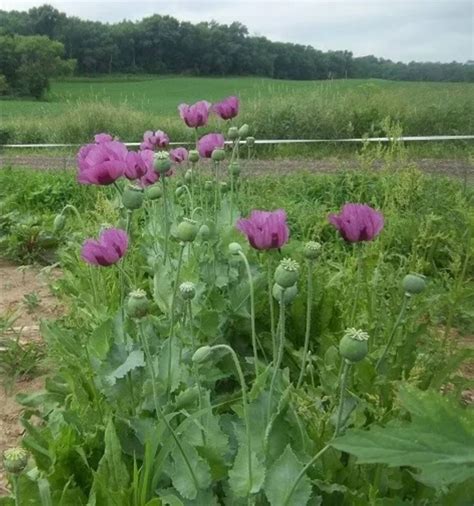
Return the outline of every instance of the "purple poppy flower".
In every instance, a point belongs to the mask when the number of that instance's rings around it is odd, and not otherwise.
[[[142,150],[148,149],[152,150],[158,148],[162,148],[166,147],[169,143],[169,138],[167,134],[160,130],[154,131],[145,131],[143,138],[144,139],[140,146],[141,151]]]
[[[82,147],[79,151],[77,157],[78,171],[78,181],[83,184],[109,185],[114,182],[125,173],[127,166],[127,157],[128,151],[125,145],[117,141],[107,141],[97,144],[89,144]]]
[[[147,169],[145,174],[140,178],[140,184],[144,187],[149,186],[157,182],[160,178],[160,174],[154,170],[154,152],[151,150],[144,150],[137,153],[143,160]],[[171,169],[165,173],[166,177],[172,176],[175,172]]]
[[[346,203],[339,214],[330,214],[327,219],[334,227],[338,229],[344,240],[350,242],[371,241],[378,235],[383,228],[384,224],[384,219],[382,214],[369,206],[364,204],[360,204]]]
[[[170,150],[170,159],[176,163],[181,163],[186,160],[188,159],[188,152],[186,148],[182,147],[178,147],[178,148]]]
[[[212,154],[215,149],[220,149],[224,148],[225,139],[223,135],[215,133],[211,133],[203,136],[198,142],[198,150],[201,157],[206,158],[210,158]]]
[[[239,107],[240,103],[238,97],[234,96],[231,96],[226,98],[220,102],[213,105],[212,109],[218,116],[224,120],[228,120],[233,118],[237,116],[239,112]]]
[[[147,162],[144,158],[139,152],[129,151],[126,159],[127,167],[124,174],[126,178],[130,180],[134,180],[139,179],[146,175],[148,168]]]
[[[120,229],[112,228],[103,231],[98,240],[90,239],[86,240],[82,246],[81,255],[82,259],[91,264],[102,266],[109,266],[118,262],[124,255],[128,247],[128,237],[126,232]]]
[[[208,120],[211,104],[204,100],[196,103],[192,105],[184,104],[179,105],[178,108],[180,115],[181,119],[185,122],[188,127],[193,128],[201,127],[206,125]]]
[[[256,210],[252,211],[249,218],[245,219],[241,219],[237,221],[236,228],[247,236],[249,242],[252,247],[259,250],[264,250],[280,248],[288,241],[289,235],[289,230],[286,219],[286,212],[282,209],[271,212]]]
[[[99,133],[94,136],[94,140],[96,144],[100,144],[105,142],[109,142],[114,140],[112,136],[110,134],[104,133]]]

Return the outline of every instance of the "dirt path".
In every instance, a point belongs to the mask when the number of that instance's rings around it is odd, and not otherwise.
[[[267,160],[251,160],[245,163],[244,169],[247,174],[256,174],[275,173],[284,174],[299,170],[305,170],[313,172],[330,173],[342,168],[351,169],[357,169],[359,165],[356,159],[326,159],[320,160],[308,158],[296,159],[277,159]],[[75,169],[75,155],[56,156],[36,155],[14,155],[10,153],[0,155],[0,168],[12,166],[17,167],[26,167],[43,170]],[[474,177],[474,165],[465,160],[447,159],[420,159],[412,161],[424,172],[435,174],[441,174],[459,177]]]
[[[0,413],[0,457],[4,450],[18,444],[23,430],[19,421],[22,409],[15,401],[16,394],[22,392],[28,393],[41,389],[43,385],[43,377],[20,377],[16,382],[11,380],[15,366],[11,359],[5,358],[12,355],[8,351],[11,341],[18,339],[20,343],[41,347],[41,338],[39,330],[40,320],[44,318],[53,318],[61,315],[61,307],[49,289],[49,283],[59,275],[57,271],[50,271],[29,266],[19,267],[11,264],[0,259]],[[0,464],[0,496],[8,492],[6,477]],[[2,366],[7,369],[2,373]]]

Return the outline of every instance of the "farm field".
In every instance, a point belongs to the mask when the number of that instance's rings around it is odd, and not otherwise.
[[[372,80],[286,81],[255,78],[198,78],[185,77],[137,78],[123,78],[116,79],[77,79],[53,82],[46,101],[21,100],[0,100],[0,112],[2,139],[8,139],[12,142],[87,142],[96,131],[110,131],[125,140],[137,140],[146,129],[163,129],[175,140],[193,139],[191,133],[187,131],[177,116],[177,104],[183,102],[193,103],[204,96],[213,101],[232,94],[238,95],[243,101],[241,120],[251,125],[253,134],[259,138],[337,138],[385,135],[398,126],[404,135],[472,134],[474,130],[474,83],[425,83]],[[465,155],[469,149],[469,143],[456,143],[456,147]],[[210,128],[217,127],[216,121],[211,121]],[[447,149],[453,152],[457,150],[450,145]],[[437,145],[432,152],[443,150]]]

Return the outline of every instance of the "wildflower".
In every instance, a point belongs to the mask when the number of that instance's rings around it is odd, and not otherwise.
[[[223,148],[225,141],[223,135],[216,133],[211,133],[203,136],[198,142],[198,150],[201,157],[206,158],[210,158],[214,150]]]
[[[153,150],[157,148],[165,148],[169,143],[169,138],[167,134],[160,130],[155,131],[146,131],[143,137],[143,141],[140,145],[140,150]]]
[[[96,144],[88,144],[82,147],[77,154],[78,174],[78,181],[83,184],[108,185],[113,183],[124,174],[127,168],[127,159],[128,151],[125,145],[118,141],[107,141]]]
[[[110,134],[104,133],[99,133],[94,136],[94,140],[96,144],[99,144],[112,141],[114,140],[112,136]]]
[[[181,119],[185,122],[188,127],[193,128],[201,127],[206,125],[208,120],[209,114],[211,108],[211,104],[204,100],[203,101],[199,101],[192,105],[184,104],[179,105],[178,108],[180,115]]]
[[[178,148],[170,150],[170,159],[174,162],[179,164],[187,160],[188,158],[188,152],[186,148],[182,147],[178,147]]]
[[[239,107],[240,103],[238,97],[234,96],[230,96],[212,106],[213,111],[221,118],[225,120],[231,119],[237,116],[239,112]]]
[[[280,248],[288,241],[289,235],[289,231],[286,220],[286,214],[283,208],[272,212],[256,210],[252,211],[249,218],[238,220],[236,227],[240,231],[246,235],[251,246],[256,249],[260,250],[264,250]]]
[[[127,153],[126,162],[127,165],[124,174],[127,179],[132,180],[140,179],[146,175],[148,169],[147,164],[147,158],[141,155],[142,152],[137,152],[131,151]]]
[[[109,266],[115,264],[123,257],[128,247],[128,236],[124,230],[113,228],[108,228],[101,233],[98,240],[89,239],[84,242],[81,253],[81,258],[92,265]]]
[[[384,219],[382,214],[369,206],[364,204],[355,204],[349,203],[344,205],[341,211],[338,215],[334,214],[329,215],[328,220],[331,224],[337,228],[344,239],[349,242],[372,241],[380,232],[384,225]]]

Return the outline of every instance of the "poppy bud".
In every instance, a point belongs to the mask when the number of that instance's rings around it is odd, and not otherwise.
[[[251,136],[250,136],[246,138],[246,142],[248,147],[253,147],[255,144],[255,138]]]
[[[188,156],[188,160],[189,158],[190,162],[195,163],[199,161],[199,152],[196,150],[190,150]]]
[[[304,256],[308,259],[313,260],[311,259],[316,259],[319,255],[321,248],[321,244],[317,242],[313,241],[310,241],[305,244],[304,249]]]
[[[229,244],[228,249],[229,247],[229,252],[233,255],[238,255],[242,250],[242,248],[240,244],[235,242],[233,242]]]
[[[28,460],[28,454],[23,448],[19,447],[16,447],[5,450],[3,454],[3,461],[4,467],[6,471],[12,474],[20,474],[25,468],[27,464]]]
[[[185,173],[184,178],[186,183],[192,183],[193,179],[193,173],[192,169],[188,169]]]
[[[233,126],[234,127],[230,127],[228,131],[228,138],[231,140],[236,140],[239,136],[239,130],[237,127]]]
[[[144,196],[143,191],[141,188],[134,186],[128,186],[124,191],[122,197],[122,202],[125,208],[129,210],[134,210],[139,209],[142,205]]]
[[[216,149],[212,151],[211,157],[213,161],[219,162],[224,160],[225,158],[225,151],[222,149]]]
[[[339,350],[342,357],[350,362],[355,363],[360,361],[365,358],[368,352],[368,341],[369,337],[366,332],[352,328],[348,328],[345,333],[339,344]]]
[[[149,302],[146,295],[146,291],[139,289],[131,292],[128,299],[127,304],[127,314],[134,318],[139,318],[144,317],[148,313],[149,307]]]
[[[55,233],[59,232],[63,230],[65,226],[65,216],[61,213],[56,216],[53,223],[53,230]]]
[[[235,162],[232,162],[229,166],[229,170],[232,176],[239,176],[241,172],[241,169],[239,163]]]
[[[198,234],[201,240],[205,241],[209,239],[210,235],[210,231],[209,227],[205,224],[203,224],[199,229],[199,230]]]
[[[179,394],[176,398],[176,408],[179,410],[188,408],[195,404],[199,397],[199,391],[197,386],[193,386],[185,390]]]
[[[208,360],[212,352],[212,348],[210,346],[206,345],[201,347],[197,349],[195,353],[193,354],[192,361],[197,364],[203,363]]]
[[[181,186],[177,188],[176,187],[175,194],[178,198],[179,197],[184,194],[186,190],[185,190],[184,186]]]
[[[171,162],[169,157],[169,153],[165,151],[157,151],[154,156],[154,171],[160,174],[163,174],[169,171],[171,167]]]
[[[178,239],[184,242],[191,242],[195,239],[198,232],[198,228],[197,223],[193,220],[187,218],[183,218],[185,219],[178,225],[177,230],[177,235]]]
[[[404,277],[402,284],[404,290],[406,294],[412,295],[420,293],[424,290],[426,286],[426,282],[424,276],[416,274],[409,274]]]
[[[289,258],[287,258],[282,260],[276,269],[274,277],[276,283],[277,283],[284,288],[288,288],[294,285],[298,279],[299,269],[299,264],[295,261]]]
[[[195,284],[192,282],[182,282],[179,287],[180,293],[183,299],[186,300],[192,300],[195,296],[196,291],[195,290]]]
[[[273,297],[280,303],[282,295],[283,293],[283,301],[285,304],[289,304],[293,302],[297,295],[298,294],[297,285],[295,284],[285,289],[277,283],[274,283],[272,290]]]
[[[245,124],[241,126],[238,131],[239,135],[239,137],[247,137],[249,132],[249,125],[247,124]]]
[[[145,194],[147,198],[151,200],[155,200],[161,197],[162,195],[162,188],[160,184],[156,184],[147,188]]]

